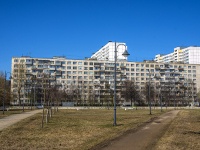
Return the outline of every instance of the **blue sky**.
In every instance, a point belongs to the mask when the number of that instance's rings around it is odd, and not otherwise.
[[[49,58],[56,56],[64,55],[68,58],[77,59],[83,59],[90,56],[109,41],[117,41],[126,43],[130,54],[129,61],[142,61],[145,59],[153,59],[157,53],[166,54],[172,52],[174,47],[183,46],[200,45],[200,0],[0,0],[0,71],[10,71],[12,57],[17,56],[28,55],[32,57],[44,57]]]

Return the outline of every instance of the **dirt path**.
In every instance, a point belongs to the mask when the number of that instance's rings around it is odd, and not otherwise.
[[[3,129],[8,127],[22,120],[23,119],[27,118],[33,115],[42,111],[40,108],[39,110],[37,110],[26,112],[19,114],[10,115],[10,116],[2,118],[1,120],[0,118],[0,131],[3,130]]]
[[[105,145],[101,144],[103,145],[94,149],[103,150],[147,150],[152,149],[153,146],[156,142],[163,134],[166,129],[174,118],[175,118],[179,111],[180,110],[174,110],[169,112],[168,112],[160,116],[152,122],[148,123],[144,126],[138,129],[137,131],[129,133],[114,140],[110,142]]]

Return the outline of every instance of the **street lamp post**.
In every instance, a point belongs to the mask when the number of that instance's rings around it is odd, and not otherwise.
[[[151,91],[150,86],[150,82],[151,74],[149,69],[149,79],[148,92],[148,99],[150,110],[150,116],[152,114],[151,111],[151,106],[150,93],[150,89]]]
[[[114,58],[114,119],[113,126],[116,126],[117,125],[116,120],[116,69],[117,55],[117,50],[120,45],[121,45],[125,46],[125,50],[123,54],[121,54],[125,57],[128,57],[126,56],[131,55],[127,52],[126,47],[126,45],[124,44],[118,44],[118,46],[116,42],[115,41],[115,45]]]
[[[4,113],[5,106],[6,96],[6,70],[5,72],[5,76],[4,89],[4,93],[3,106],[3,115]]]

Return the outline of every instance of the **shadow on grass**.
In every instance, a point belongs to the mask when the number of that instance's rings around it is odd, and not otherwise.
[[[183,134],[200,134],[200,131],[185,131],[187,132],[183,132]]]

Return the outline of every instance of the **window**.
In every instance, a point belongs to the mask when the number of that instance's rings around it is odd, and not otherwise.
[[[193,69],[196,69],[196,66],[192,66]]]
[[[77,62],[73,62],[73,65],[77,64]]]
[[[71,69],[71,66],[67,66],[67,69]]]
[[[93,65],[93,62],[90,62],[89,65]]]
[[[71,64],[71,61],[70,61],[68,62],[67,63],[67,64]]]
[[[88,62],[84,62],[84,65],[88,65]]]
[[[31,60],[30,59],[26,59],[26,62],[31,62]]]

